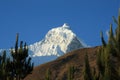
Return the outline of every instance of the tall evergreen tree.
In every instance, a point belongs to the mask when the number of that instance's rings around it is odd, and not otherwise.
[[[6,80],[7,79],[6,66],[7,64],[6,59],[7,61],[6,56],[6,51],[3,52],[3,55],[0,56],[0,80]]]
[[[74,78],[74,74],[75,70],[74,66],[70,66],[68,72],[68,78],[67,76],[68,79],[66,80],[73,80]]]
[[[11,69],[12,67],[11,71],[14,78],[14,79],[19,80],[21,80],[25,78],[33,69],[33,62],[31,65],[31,59],[32,58],[28,57],[28,49],[26,43],[25,43],[23,47],[23,41],[20,42],[20,47],[18,47],[18,39],[19,35],[17,33],[16,38],[15,49],[11,49],[12,60],[11,65]]]
[[[117,55],[119,58],[120,60],[120,11],[119,13],[118,20],[115,19],[115,17],[113,17],[114,19],[114,21],[117,25],[115,38],[116,44],[114,47],[115,47],[116,53],[119,53]]]
[[[45,80],[52,80],[50,79],[51,73],[49,69],[47,69],[45,77]]]
[[[114,33],[112,28],[112,24],[110,25],[110,29],[109,34],[108,43],[105,43],[103,36],[103,35],[102,33],[101,40],[103,44],[99,51],[97,55],[97,61],[98,71],[98,75],[96,79],[97,80],[119,80],[120,78],[120,62],[119,64],[120,60],[120,14],[118,17],[118,22],[114,17],[114,20],[117,25],[116,32]]]
[[[103,46],[106,46],[106,43],[103,36],[103,32],[101,30],[100,35]]]
[[[89,62],[88,57],[87,53],[86,55],[85,53],[85,59],[84,57],[85,61],[83,73],[84,80],[93,80],[92,77],[93,79],[92,75]]]
[[[4,50],[2,55],[0,55],[0,80],[13,80],[12,76],[11,78],[12,75],[10,69],[10,67],[11,63],[10,58],[6,57],[6,50],[5,52]]]

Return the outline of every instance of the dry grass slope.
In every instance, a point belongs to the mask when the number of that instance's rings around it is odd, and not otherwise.
[[[49,69],[51,72],[51,76],[50,74],[51,80],[67,80],[67,76],[68,70],[70,66],[74,66],[75,67],[74,80],[83,80],[82,75],[83,68],[84,62],[84,57],[85,53],[87,53],[89,58],[90,64],[91,67],[96,66],[96,57],[97,51],[99,47],[95,47],[93,48],[85,48],[76,50],[68,53],[60,57],[53,61],[43,64],[39,66],[35,67],[32,73],[33,74],[28,75],[24,80],[45,80],[45,77],[47,69]]]

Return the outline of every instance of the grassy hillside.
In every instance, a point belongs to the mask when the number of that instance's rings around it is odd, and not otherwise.
[[[45,80],[46,75],[48,68],[50,72],[50,80],[67,80],[68,78],[68,73],[70,66],[74,66],[74,72],[73,77],[74,75],[74,80],[83,80],[83,75],[82,77],[83,72],[84,58],[85,53],[89,53],[88,54],[89,59],[91,68],[92,66],[96,66],[96,51],[97,51],[99,47],[95,47],[93,48],[89,48],[79,49],[66,54],[53,61],[43,64],[39,66],[35,67],[32,73],[33,74],[28,75],[24,80]]]

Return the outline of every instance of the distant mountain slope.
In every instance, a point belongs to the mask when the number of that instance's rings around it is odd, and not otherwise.
[[[24,80],[45,80],[45,77],[47,69],[49,69],[51,72],[51,76],[50,74],[51,79],[49,80],[67,80],[67,76],[68,70],[70,66],[74,66],[75,67],[74,80],[83,80],[83,77],[81,76],[82,74],[84,61],[84,57],[85,53],[88,53],[88,55],[91,67],[94,66],[96,66],[96,51],[97,51],[99,47],[95,47],[93,48],[86,48],[80,49],[70,52],[69,53],[62,56],[53,61],[43,64],[39,66],[35,67],[32,73],[33,74],[28,75]]]

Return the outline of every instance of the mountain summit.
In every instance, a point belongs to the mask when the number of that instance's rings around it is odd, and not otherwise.
[[[45,37],[45,38],[40,41],[35,43],[28,46],[29,50],[29,56],[32,57],[32,61],[33,61],[35,66],[36,66],[43,63],[53,60],[60,56],[64,54],[72,51],[77,49],[87,47],[81,42],[83,41],[79,40],[77,36],[72,31],[70,28],[71,27],[67,25],[69,24],[64,23],[63,26],[57,27],[58,28],[54,28],[50,30],[49,30]],[[7,49],[8,56],[10,55],[9,52],[10,54],[10,49]],[[0,49],[0,54],[3,50],[4,49]]]
[[[33,57],[38,56],[52,56],[52,55],[56,56],[60,56],[66,53],[76,49],[85,47],[82,43],[72,31],[69,26],[65,23],[64,22],[63,26],[51,29],[52,30],[49,30],[45,37],[42,41],[38,42],[35,43],[29,46],[29,49],[32,53],[33,51],[32,55]]]
[[[35,66],[49,61],[53,60],[62,55],[69,52],[77,49],[87,47],[82,43],[81,39],[80,41],[74,32],[73,34],[73,32],[70,28],[67,23],[64,23],[63,26],[57,27],[58,28],[54,28],[50,30],[49,30],[44,39],[40,41],[35,43],[28,46],[29,47],[29,51],[30,55],[31,56],[33,61],[35,64]]]
[[[62,27],[65,28],[70,28],[67,23],[64,23]]]

